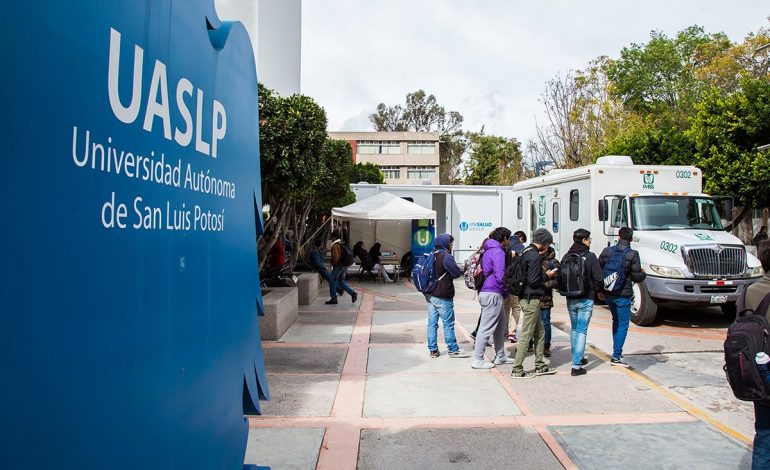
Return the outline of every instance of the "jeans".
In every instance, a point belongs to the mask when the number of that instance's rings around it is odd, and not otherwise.
[[[581,362],[584,355],[586,343],[588,327],[591,318],[594,301],[587,298],[567,298],[567,307],[571,324],[571,336],[570,334],[572,357],[572,369],[579,369],[581,366]]]
[[[329,287],[331,300],[336,301],[337,299],[337,294],[336,290],[338,286],[345,290],[347,293],[352,295],[354,292],[352,288],[346,283],[345,278],[346,271],[347,269],[341,266],[334,266],[330,275],[329,283]]]
[[[523,362],[527,353],[527,345],[530,339],[534,339],[535,359],[535,364],[536,368],[545,366],[544,355],[544,331],[542,322],[540,318],[540,298],[537,297],[530,300],[526,298],[520,298],[521,313],[521,320],[519,341],[519,345],[517,349],[513,366],[513,371],[515,372],[523,370]]]
[[[426,299],[428,303],[427,341],[429,351],[438,351],[438,346],[437,342],[438,322],[440,317],[443,325],[444,339],[450,353],[459,350],[455,334],[454,326],[455,322],[453,299],[442,299],[434,296],[426,295]]]
[[[754,403],[755,413],[755,430],[756,432],[753,443],[752,462],[752,470],[766,469],[770,468],[770,407],[756,403]]]
[[[544,330],[544,346],[549,349],[551,342],[552,331],[551,328],[551,306],[546,308],[540,308],[540,318],[542,322]]]
[[[606,295],[606,300],[611,312],[613,320],[612,326],[613,344],[613,358],[618,359],[622,357],[622,351],[624,343],[626,339],[631,314],[630,310],[631,302],[630,298],[616,296],[610,295]]]

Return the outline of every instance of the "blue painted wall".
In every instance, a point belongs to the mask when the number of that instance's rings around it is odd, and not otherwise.
[[[248,431],[243,412],[257,412],[259,397],[268,398],[257,319],[260,303],[255,237],[262,232],[256,77],[250,41],[242,24],[219,22],[211,0],[92,1],[76,0],[64,2],[14,2],[4,6],[6,22],[0,33],[4,73],[0,87],[3,177],[0,187],[2,256],[0,294],[0,468],[127,468],[241,468]],[[137,48],[141,48],[141,66],[134,70]]]

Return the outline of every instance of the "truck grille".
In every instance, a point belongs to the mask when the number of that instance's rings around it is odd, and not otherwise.
[[[742,275],[745,271],[747,266],[746,251],[743,246],[712,245],[707,247],[690,248],[684,247],[683,254],[685,263],[690,271],[696,276],[709,277],[733,277]]]

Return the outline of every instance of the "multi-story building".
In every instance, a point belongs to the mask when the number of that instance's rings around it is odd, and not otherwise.
[[[348,141],[351,145],[356,163],[372,163],[378,166],[385,176],[385,182],[391,184],[422,184],[428,182],[439,185],[439,134],[426,132],[328,132],[331,138]]]

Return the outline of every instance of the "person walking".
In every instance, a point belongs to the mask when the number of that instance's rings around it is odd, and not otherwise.
[[[755,435],[753,443],[752,460],[752,470],[766,469],[770,468],[770,406],[764,405],[758,402],[754,402],[755,426]],[[766,295],[770,294],[770,241],[764,240],[758,245],[757,256],[766,274],[760,279],[746,288],[741,299],[745,309],[750,309],[761,315],[766,315],[770,321],[770,311],[764,312],[756,312],[760,304]]]
[[[512,343],[517,343],[517,329],[519,324],[521,313],[521,309],[518,298],[510,292],[504,303],[504,309],[507,320],[507,338]],[[526,234],[522,231],[516,231],[512,239],[508,251],[511,259],[507,259],[508,264],[526,248],[525,244],[527,240]]]
[[[613,352],[610,362],[614,366],[629,367],[622,355],[622,351],[627,335],[631,315],[630,308],[633,294],[632,283],[642,283],[647,275],[642,271],[639,253],[631,248],[630,244],[633,237],[633,230],[628,227],[621,227],[618,232],[619,239],[616,245],[604,248],[598,259],[603,270],[604,283],[604,296],[612,315]],[[624,278],[621,286],[614,285],[610,291],[610,283],[616,283],[613,278],[619,279]],[[609,273],[607,269],[612,269],[616,263],[620,271]]]
[[[575,273],[582,278],[583,292],[567,296],[567,308],[571,325],[570,339],[572,356],[571,376],[578,376],[588,373],[582,366],[587,365],[587,360],[584,356],[589,323],[591,319],[596,293],[601,291],[603,284],[602,270],[598,259],[595,254],[590,251],[591,233],[584,229],[578,229],[573,234],[573,244],[562,259],[559,280],[563,280],[561,288],[567,290],[566,284],[574,285],[571,279],[564,279],[570,277],[571,266],[579,267],[580,271]]]
[[[753,241],[754,246],[758,247],[762,241],[766,240],[768,239],[767,228],[766,226],[761,226],[759,232],[754,236]]]
[[[436,247],[434,273],[437,283],[435,287],[430,293],[425,295],[428,306],[427,340],[430,357],[435,358],[440,356],[437,339],[439,317],[443,325],[444,339],[448,349],[448,357],[453,358],[465,358],[470,357],[470,353],[460,349],[457,343],[454,326],[455,320],[453,299],[455,295],[455,290],[453,280],[459,278],[462,273],[452,255],[452,249],[453,237],[447,233],[436,236],[435,243]]]
[[[479,292],[479,302],[481,306],[481,314],[474,345],[474,353],[471,367],[475,369],[489,369],[501,364],[506,364],[514,362],[506,356],[504,335],[505,321],[503,314],[503,300],[509,294],[504,282],[506,263],[505,251],[510,241],[511,234],[510,230],[504,227],[498,227],[490,234],[488,239],[483,243],[484,254],[481,261],[483,274],[485,278],[484,282]],[[491,336],[493,340],[493,345],[495,352],[494,362],[484,361],[484,350]]]
[[[346,260],[352,262],[353,259],[345,260],[343,254],[343,249],[350,251],[348,247],[342,247],[342,243],[339,232],[336,231],[332,233],[331,258],[332,271],[330,275],[329,286],[330,300],[325,303],[332,305],[338,303],[337,298],[337,288],[341,287],[346,292],[350,295],[353,303],[355,303],[358,296],[356,292],[349,286],[345,280],[345,275],[349,264],[345,265]],[[352,252],[348,254],[352,258]]]
[[[551,312],[553,305],[553,290],[557,285],[557,277],[551,277],[546,280],[543,285],[544,293],[541,297],[540,306],[540,318],[543,325],[544,333],[544,347],[543,351],[544,357],[551,358],[551,351],[550,351],[552,332],[551,323]],[[559,267],[559,262],[556,258],[556,253],[552,246],[548,246],[542,257],[542,268],[544,272],[553,271],[558,271]],[[528,353],[534,350],[534,338],[529,341]]]
[[[523,293],[519,300],[522,312],[520,335],[511,376],[515,378],[530,378],[541,375],[549,375],[557,373],[545,364],[544,357],[544,330],[540,315],[540,303],[546,280],[555,277],[557,272],[553,271],[544,272],[542,266],[542,255],[553,242],[553,235],[546,229],[542,228],[536,230],[533,235],[532,242],[521,254],[521,258],[519,262],[524,263],[523,267],[526,274]],[[523,370],[523,362],[527,354],[527,346],[531,338],[534,338],[535,366],[534,374]]]

